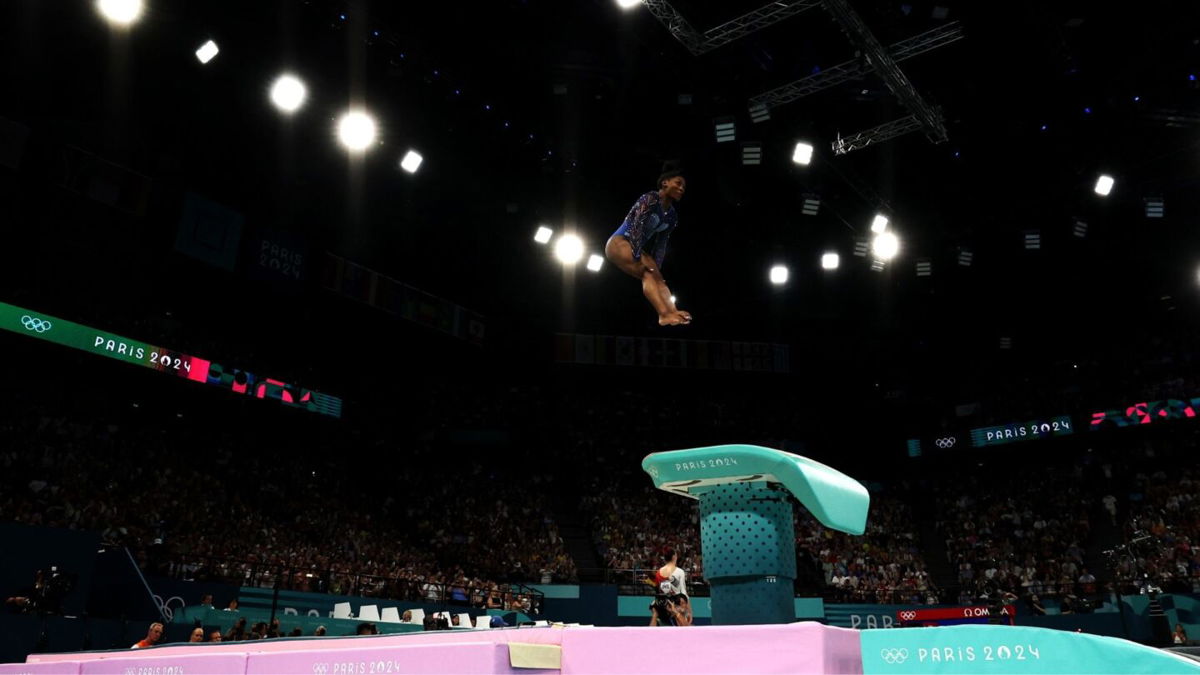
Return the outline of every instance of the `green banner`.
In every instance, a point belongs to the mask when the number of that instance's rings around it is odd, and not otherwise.
[[[1041,628],[993,625],[964,625],[933,628],[877,629],[861,631],[863,674],[952,673],[962,674],[989,673],[1015,675],[1023,673],[1152,673],[1200,673],[1200,663],[1174,653],[1148,647],[1122,639]]]

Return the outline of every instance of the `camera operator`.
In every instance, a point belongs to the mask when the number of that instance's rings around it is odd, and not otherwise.
[[[678,567],[678,553],[668,548],[664,553],[665,564],[657,570],[654,580],[656,591],[655,599],[650,607],[651,615],[650,626],[666,625],[675,626],[691,626],[693,617],[686,585],[686,572]]]

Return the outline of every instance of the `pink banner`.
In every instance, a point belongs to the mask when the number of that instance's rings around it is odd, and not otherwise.
[[[249,655],[245,671],[248,675],[273,675],[279,673],[312,673],[318,675],[366,675],[442,673],[480,674],[517,672],[509,667],[508,645],[489,642],[473,642],[469,643],[352,649],[281,652]]]
[[[43,663],[18,663],[0,664],[0,675],[16,675],[20,674],[41,675],[78,675],[80,671],[80,661],[58,661]]]
[[[200,673],[220,673],[233,674],[245,672],[247,658],[245,654],[197,654],[185,656],[162,656],[143,658],[113,658],[82,662],[81,675],[184,675]]]

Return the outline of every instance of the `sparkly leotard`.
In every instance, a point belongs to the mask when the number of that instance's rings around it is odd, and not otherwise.
[[[630,210],[621,226],[615,231],[613,236],[620,235],[629,240],[633,250],[633,259],[639,260],[644,250],[650,250],[658,266],[662,266],[669,237],[678,224],[676,209],[672,205],[664,212],[661,205],[661,197],[657,191],[652,191],[641,196]]]

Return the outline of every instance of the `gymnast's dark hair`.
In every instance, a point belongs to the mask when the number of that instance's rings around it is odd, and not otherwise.
[[[668,161],[663,163],[662,172],[659,176],[656,185],[656,189],[662,189],[662,182],[678,176],[683,176],[683,171],[681,165],[676,161]]]

